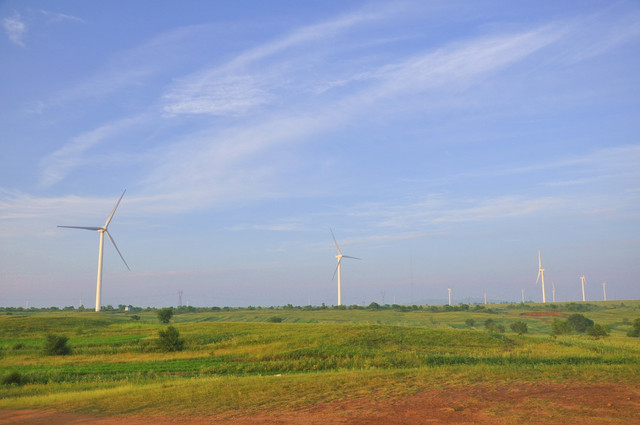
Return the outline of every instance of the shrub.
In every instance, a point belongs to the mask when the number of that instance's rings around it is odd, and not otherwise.
[[[25,383],[25,379],[23,377],[19,372],[15,371],[11,372],[10,371],[7,375],[3,376],[0,382],[4,385],[21,385]]]
[[[484,325],[488,330],[491,330],[495,325],[495,323],[493,319],[490,318],[485,320]]]
[[[571,333],[571,327],[566,320],[562,320],[555,318],[554,318],[551,326],[552,330],[551,334],[555,336],[556,335],[560,335],[567,334]]]
[[[489,332],[496,332],[501,333],[505,332],[505,328],[504,325],[500,324],[496,324],[494,320],[490,318],[486,320],[484,324],[486,328]]]
[[[472,327],[475,325],[475,320],[472,318],[470,318],[466,320],[465,323],[467,326]]]
[[[68,337],[61,335],[49,334],[46,336],[46,340],[44,348],[44,355],[67,355],[71,354],[71,347],[67,344],[68,340]]]
[[[633,322],[632,329],[628,331],[627,335],[630,337],[640,337],[640,317]]]
[[[567,318],[567,322],[572,329],[579,333],[583,333],[590,327],[594,326],[594,322],[581,314],[572,314]]]
[[[159,330],[159,336],[158,345],[161,350],[165,352],[181,351],[184,347],[184,340],[179,337],[179,332],[176,328],[172,326],[168,326],[165,330]]]
[[[283,318],[277,316],[273,316],[269,318],[268,317],[267,322],[274,323],[281,323],[283,320]]]
[[[510,327],[512,330],[520,335],[525,334],[523,333],[528,333],[528,327],[526,323],[521,321],[516,321],[518,322],[511,323]]]
[[[600,337],[605,337],[609,335],[609,331],[608,327],[604,326],[604,327],[598,324],[594,324],[594,325],[588,328],[587,327],[586,333],[591,336],[593,336],[596,340]]]
[[[165,324],[169,323],[172,317],[174,312],[172,307],[166,307],[168,308],[163,308],[159,310],[157,314],[160,321],[160,322]]]
[[[131,316],[130,315],[131,320],[135,321],[139,321],[140,320],[140,316],[136,314],[135,314]]]

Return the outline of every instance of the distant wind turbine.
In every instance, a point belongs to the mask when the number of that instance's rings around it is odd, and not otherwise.
[[[584,289],[585,278],[584,274],[580,277],[582,288],[582,299],[584,303],[586,301],[585,294],[585,287]]]
[[[556,302],[555,297],[555,285],[553,281],[552,282],[552,299],[554,303]]]
[[[335,237],[331,229],[330,229],[333,239],[338,253],[336,256],[337,260],[337,266],[334,272],[333,278],[336,274],[337,271],[338,285],[338,306],[342,305],[341,304],[341,262],[342,258],[346,258],[362,260],[360,258],[344,255],[341,252]]]
[[[451,306],[451,288],[448,288],[448,305]]]
[[[544,270],[546,270],[542,268],[541,261],[540,250],[539,252],[539,270],[537,278],[536,283],[541,279],[542,287],[542,297],[543,303],[546,303],[545,291],[544,278]]]
[[[603,282],[602,287],[603,285],[603,289],[604,301],[607,301],[606,292],[606,282]]]
[[[104,234],[106,233],[109,239],[118,253],[128,270],[130,269],[108,231],[108,226],[112,219],[126,191],[125,189],[105,223],[102,227],[67,226],[57,226],[63,228],[70,228],[96,231],[100,233],[98,260],[97,282],[95,312],[100,311],[100,306],[102,273],[103,255]]]

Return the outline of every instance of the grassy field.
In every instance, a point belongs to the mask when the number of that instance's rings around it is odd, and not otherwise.
[[[157,349],[158,331],[168,326],[160,324],[155,312],[138,312],[139,320],[132,320],[130,313],[60,312],[41,313],[21,312],[0,315],[0,409],[34,408],[112,414],[210,415],[234,410],[259,411],[276,407],[297,408],[352,397],[397,397],[436,387],[455,387],[479,382],[501,384],[512,382],[615,382],[640,383],[640,339],[626,336],[634,320],[640,317],[640,301],[581,304],[472,306],[459,312],[442,309],[343,309],[275,308],[225,310],[176,314],[171,322],[185,341],[185,350],[167,353]],[[595,339],[584,334],[551,336],[551,321],[577,312],[610,329],[609,337]],[[67,336],[73,352],[69,355],[48,356],[43,353],[46,336],[51,333]],[[517,321],[527,323],[528,333],[521,335],[511,331],[510,324]],[[489,332],[484,325],[487,318],[504,327],[505,332]]]

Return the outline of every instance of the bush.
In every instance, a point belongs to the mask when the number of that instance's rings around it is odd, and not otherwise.
[[[4,385],[21,385],[25,383],[25,379],[23,377],[19,372],[13,371],[14,372],[9,372],[7,375],[3,376],[0,382]]]
[[[486,328],[489,332],[496,332],[501,333],[505,332],[505,328],[504,325],[500,324],[496,324],[494,320],[490,318],[486,320],[484,324]]]
[[[627,336],[632,337],[640,337],[640,317],[633,322],[632,329],[628,331]]]
[[[488,330],[491,330],[495,325],[495,323],[493,319],[490,318],[485,320],[484,325]]]
[[[607,326],[602,326],[598,324],[595,324],[591,327],[587,328],[586,333],[591,336],[593,336],[596,340],[600,337],[605,337],[609,335],[609,330]]]
[[[283,322],[283,319],[280,317],[274,316],[267,319],[267,322],[274,323],[279,323]]]
[[[470,318],[466,320],[465,323],[468,327],[473,327],[475,324],[475,320],[472,318]]]
[[[48,334],[46,338],[44,349],[44,355],[67,355],[71,354],[71,347],[67,344],[68,340],[68,337],[62,335]]]
[[[157,315],[160,321],[160,322],[165,324],[169,323],[172,317],[174,312],[172,307],[166,307],[168,308],[163,308],[158,311]]]
[[[571,333],[571,328],[567,321],[554,318],[551,327],[551,334],[555,336],[556,335],[560,335],[567,334]]]
[[[131,320],[135,321],[139,321],[140,320],[140,316],[136,314],[130,316]]]
[[[176,328],[172,326],[168,326],[165,330],[159,330],[159,336],[158,345],[161,351],[168,352],[179,351],[183,350],[184,346],[184,340],[179,337],[179,332]]]
[[[520,335],[525,334],[523,333],[528,333],[528,327],[526,323],[521,321],[516,321],[518,322],[511,323],[510,327],[512,330]]]
[[[577,332],[582,333],[586,332],[587,329],[594,326],[594,322],[581,314],[572,314],[567,318],[567,322],[571,328]]]

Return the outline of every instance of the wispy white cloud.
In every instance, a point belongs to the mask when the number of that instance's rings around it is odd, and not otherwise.
[[[41,8],[40,13],[46,16],[50,19],[50,23],[51,22],[71,21],[75,22],[86,23],[86,21],[78,17],[71,15],[61,13],[53,12],[42,9]]]
[[[278,94],[264,85],[265,77],[259,71],[217,81],[230,70],[236,70],[238,62],[245,66],[294,44],[299,45],[326,35],[318,26],[300,30],[283,41],[272,42],[241,55],[224,65],[186,77],[163,97],[169,102],[163,108],[172,114],[188,113],[235,114],[270,101],[285,104],[275,112],[264,112],[236,127],[193,134],[163,153],[165,157],[158,160],[158,168],[152,172],[146,183],[155,186],[157,191],[176,190],[197,194],[197,205],[202,205],[203,199],[219,199],[223,192],[227,196],[263,196],[268,192],[268,178],[274,178],[280,170],[264,167],[259,171],[251,161],[258,152],[262,155],[278,149],[285,144],[304,140],[310,136],[341,127],[349,118],[388,98],[442,88],[459,90],[460,86],[497,71],[528,56],[555,41],[563,32],[554,27],[545,27],[525,32],[470,40],[458,43],[402,61],[380,67],[367,74],[358,73],[343,83],[357,82],[356,87],[351,88],[342,96],[314,100],[317,93],[309,92],[302,110],[296,101],[289,106],[280,98],[271,99]],[[278,70],[283,74],[269,74],[268,81],[280,80],[287,81],[297,78],[285,67]],[[343,28],[365,20],[352,18],[325,26]],[[333,75],[325,75],[318,71],[319,78],[332,82]],[[317,87],[318,79],[311,85]]]
[[[163,99],[169,103],[162,107],[168,116],[183,114],[235,115],[246,112],[254,107],[267,103],[268,94],[265,90],[257,86],[252,76],[230,76],[220,80],[199,82],[196,89],[190,85],[184,85],[165,95]]]
[[[263,85],[267,79],[271,85],[279,77],[265,78],[265,69],[261,68],[252,75],[248,75],[246,70],[261,62],[279,55],[290,49],[310,45],[319,41],[335,38],[341,33],[361,24],[381,19],[384,15],[383,11],[362,11],[344,16],[337,19],[300,28],[287,35],[243,52],[224,64],[192,74],[178,80],[163,98],[165,102],[164,111],[169,114],[204,114],[223,115],[246,111],[252,107],[265,104],[269,94]]]
[[[22,19],[21,15],[16,12],[12,17],[3,19],[3,26],[7,35],[12,42],[20,46],[25,47],[24,38],[27,32],[27,25]]]
[[[141,116],[137,116],[110,123],[103,125],[98,128],[77,136],[57,150],[43,158],[40,162],[41,171],[40,182],[41,187],[48,187],[64,179],[74,168],[87,162],[86,154],[94,147],[104,141],[129,128],[141,120]]]

